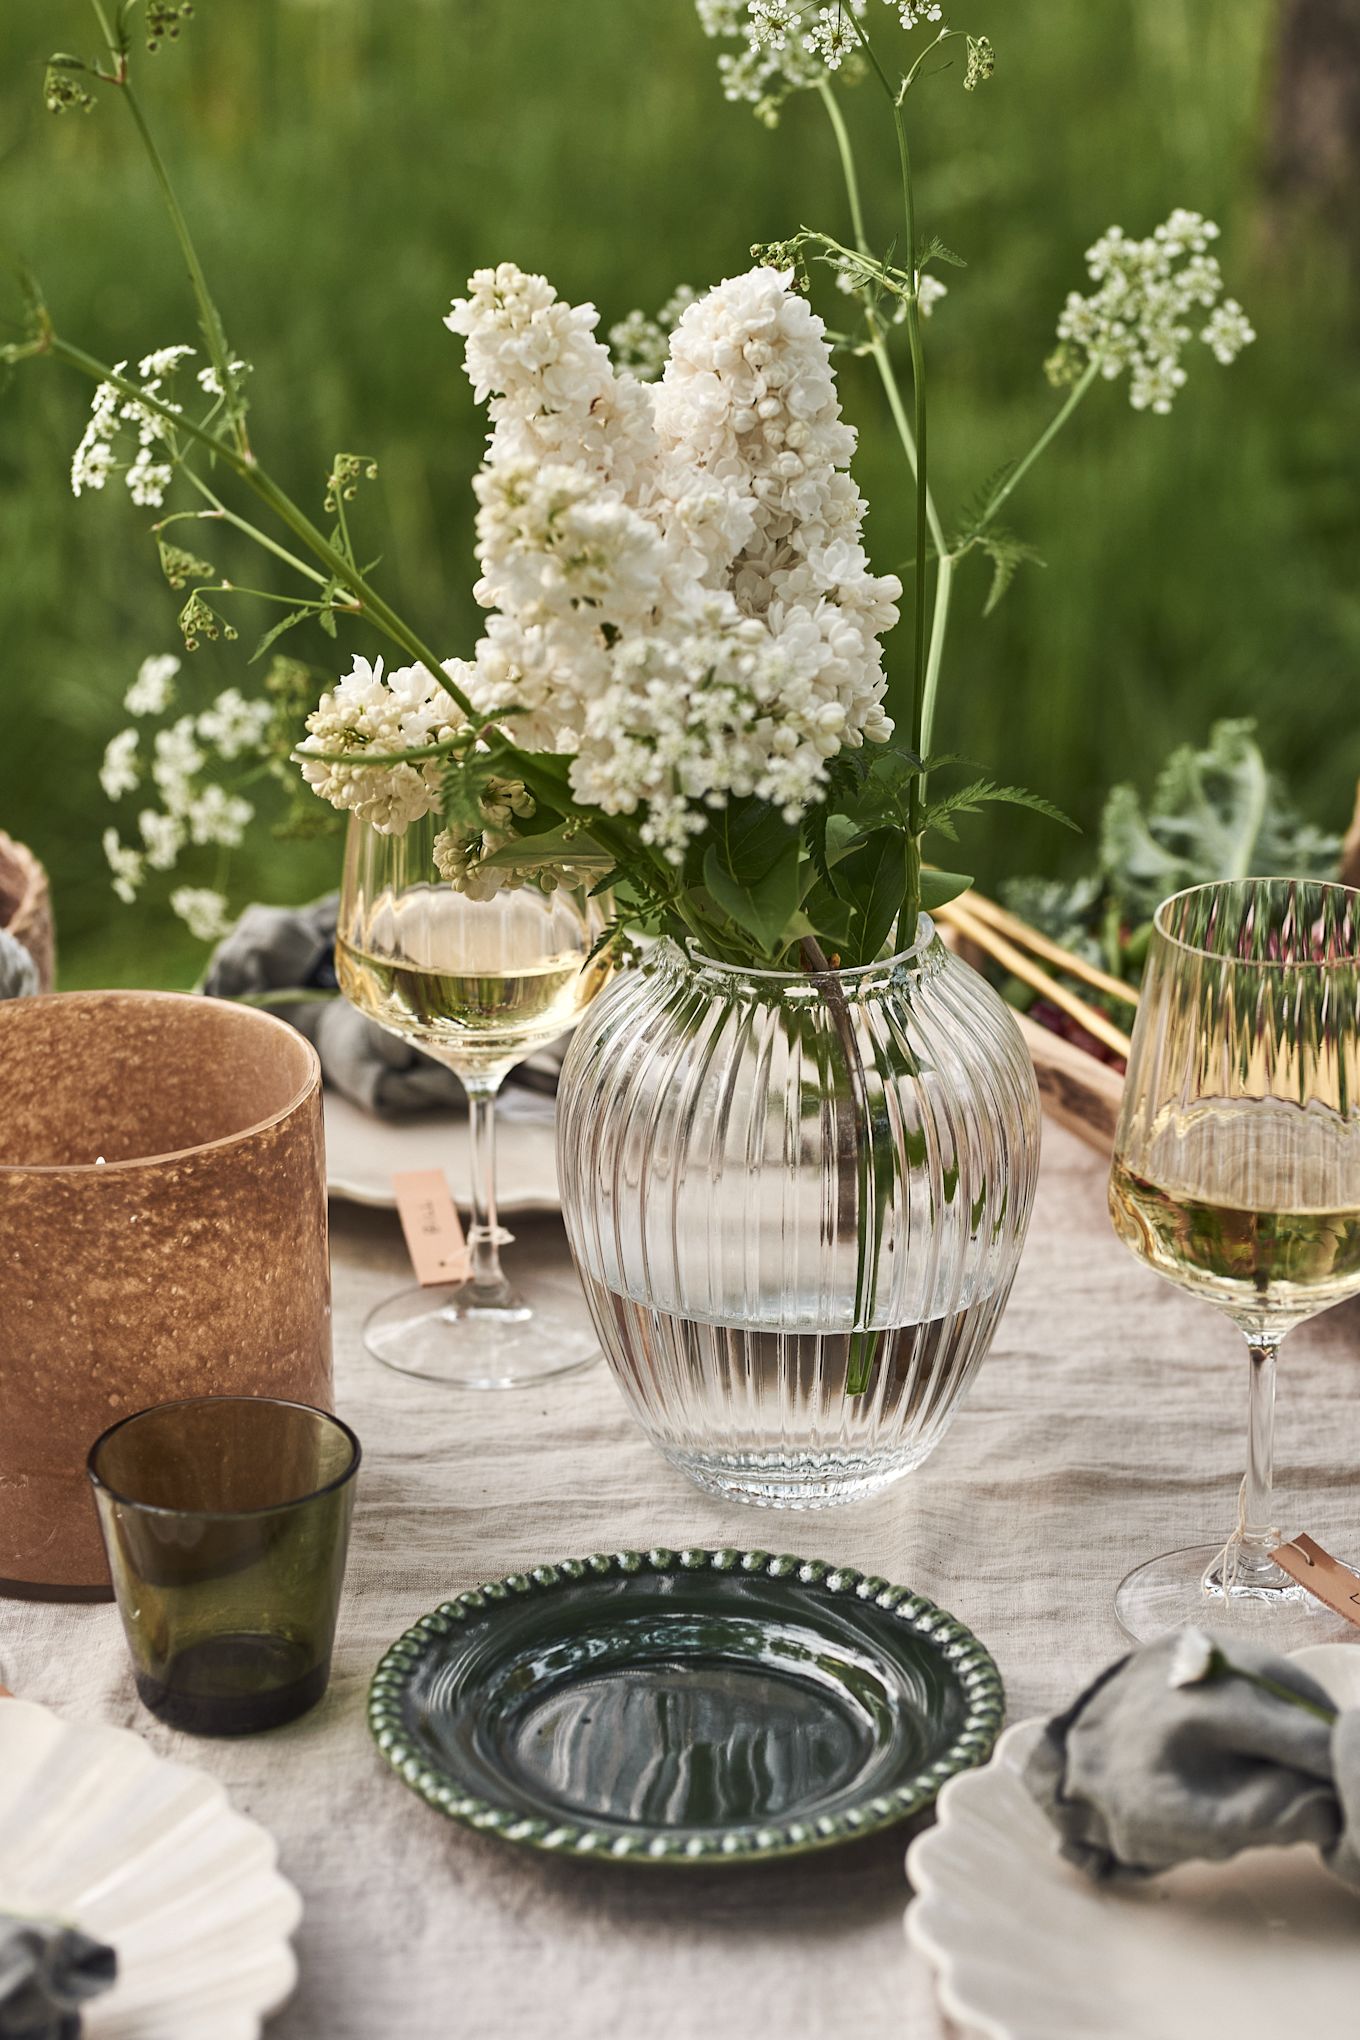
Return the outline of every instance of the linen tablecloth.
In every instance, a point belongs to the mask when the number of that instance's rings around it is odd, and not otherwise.
[[[338,1407],[360,1432],[366,1450],[333,1686],[314,1714],[277,1733],[234,1742],[193,1740],[164,1731],[137,1707],[114,1609],[0,1602],[0,1652],[16,1690],[72,1716],[134,1726],[162,1751],[206,1767],[279,1839],[283,1867],[304,1896],[299,1991],[270,2027],[271,2040],[613,2040],[744,2040],[781,2030],[800,2040],[939,2040],[930,1976],[903,1940],[903,1832],[780,1867],[674,1871],[548,1860],[447,1823],[410,1795],[372,1749],[364,1720],[365,1686],[385,1645],[449,1593],[537,1562],[604,1549],[727,1543],[789,1549],[878,1572],[940,1600],[988,1642],[1006,1678],[1011,1720],[1054,1707],[1122,1647],[1110,1597],[1132,1562],[1225,1533],[1233,1519],[1244,1444],[1246,1363],[1238,1333],[1137,1266],[1114,1241],[1105,1212],[1104,1165],[1070,1136],[1047,1125],[1037,1208],[1022,1267],[995,1345],[951,1431],[926,1466],[872,1502],[818,1514],[753,1511],[701,1495],[654,1455],[630,1420],[604,1366],[515,1394],[474,1393],[413,1381],[367,1359],[359,1333],[366,1310],[408,1278],[395,1217],[338,1205],[333,1212]],[[1280,1373],[1279,1520],[1347,1556],[1360,1551],[1360,1312],[1348,1306],[1291,1336]],[[520,1221],[515,1256],[561,1260],[566,1250],[557,1220]]]

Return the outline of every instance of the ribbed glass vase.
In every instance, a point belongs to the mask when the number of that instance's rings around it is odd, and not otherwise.
[[[814,976],[727,967],[662,944],[641,968],[618,977],[579,1023],[564,1069],[559,1104],[559,1172],[568,1234],[602,1346],[634,1413],[660,1451],[702,1487],[758,1505],[815,1508],[873,1493],[921,1463],[939,1441],[989,1345],[1016,1271],[1032,1203],[1038,1160],[1038,1096],[1031,1063],[1010,1011],[978,974],[947,951],[925,917],[914,949],[869,968]]]

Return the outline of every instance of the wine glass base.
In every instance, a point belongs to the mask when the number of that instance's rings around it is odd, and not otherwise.
[[[408,1288],[376,1308],[365,1323],[364,1342],[369,1353],[388,1367],[413,1376],[463,1388],[496,1390],[528,1387],[588,1365],[602,1357],[581,1290],[569,1270],[530,1275],[518,1264],[515,1271],[515,1300],[510,1308],[489,1309],[472,1301],[466,1284]]]
[[[1246,1592],[1206,1591],[1202,1577],[1219,1556],[1222,1547],[1205,1545],[1165,1554],[1132,1570],[1116,1589],[1115,1610],[1122,1630],[1135,1642],[1146,1642],[1184,1626],[1200,1627],[1223,1639],[1241,1641],[1284,1652],[1315,1643],[1356,1640],[1357,1630],[1280,1572],[1278,1585],[1256,1585]]]

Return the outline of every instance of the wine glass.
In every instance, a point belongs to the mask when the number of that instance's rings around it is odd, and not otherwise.
[[[1136,1568],[1117,1590],[1116,1611],[1126,1633],[1140,1641],[1193,1621],[1279,1649],[1354,1633],[1293,1581],[1269,1556],[1281,1539],[1272,1517],[1272,1441],[1276,1356],[1290,1328],[1360,1291],[1360,893],[1338,884],[1269,877],[1199,886],[1171,897],[1157,910],[1116,1137],[1109,1196],[1114,1227],[1127,1247],[1161,1275],[1221,1309],[1245,1333],[1250,1359],[1248,1454],[1236,1527],[1223,1545],[1172,1552]]]
[[[437,815],[415,821],[401,834],[385,834],[354,817],[349,824],[335,954],[341,990],[362,1013],[455,1071],[469,1095],[473,1185],[466,1280],[406,1290],[375,1309],[364,1328],[368,1351],[397,1370],[467,1387],[506,1388],[532,1384],[597,1358],[597,1344],[578,1285],[569,1269],[518,1268],[513,1286],[501,1270],[500,1247],[512,1238],[497,1225],[494,1142],[496,1093],[509,1070],[568,1029],[606,981],[610,966],[592,951],[605,925],[607,907],[578,890],[527,885],[479,902],[456,890],[437,873],[432,849],[442,823]]]

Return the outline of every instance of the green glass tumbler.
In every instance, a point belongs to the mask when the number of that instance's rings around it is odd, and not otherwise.
[[[327,1688],[361,1449],[356,1435],[338,1419],[310,1406],[265,1398],[203,1397],[161,1404],[124,1419],[103,1434],[90,1451],[88,1468],[140,1700],[170,1727],[201,1735],[239,1735],[279,1726],[314,1707]]]

